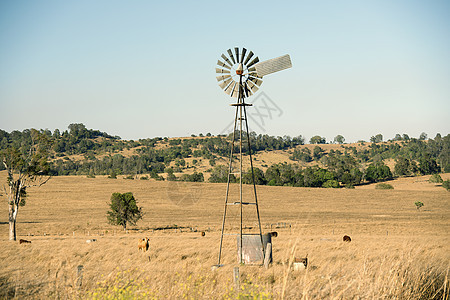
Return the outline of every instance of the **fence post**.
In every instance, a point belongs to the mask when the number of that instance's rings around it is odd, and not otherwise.
[[[264,265],[267,270],[269,267],[270,260],[272,249],[272,245],[271,243],[267,243],[265,254],[264,261]]]
[[[233,277],[236,291],[239,291],[240,289],[240,282],[239,267],[234,267],[233,270]]]
[[[78,288],[81,288],[82,284],[83,270],[83,265],[78,265],[77,268],[77,280],[76,284]]]

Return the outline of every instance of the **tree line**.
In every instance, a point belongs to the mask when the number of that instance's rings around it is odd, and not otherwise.
[[[86,128],[84,124],[77,123],[68,125],[68,130],[43,130],[37,131],[49,141],[50,148],[48,164],[48,173],[53,176],[62,175],[108,175],[112,173],[127,175],[149,174],[154,178],[161,178],[157,176],[175,163],[175,172],[181,172],[187,167],[185,159],[189,157],[202,158],[209,161],[212,173],[216,168],[216,159],[229,157],[233,134],[214,136],[208,134],[201,138],[189,138],[169,139],[160,137],[126,141],[101,131]],[[387,159],[395,159],[395,169],[389,171],[395,176],[409,176],[423,174],[432,174],[440,172],[450,172],[450,135],[442,137],[438,133],[434,139],[428,139],[426,134],[422,133],[418,139],[412,138],[405,134],[397,134],[392,140],[382,143],[383,139],[381,134],[371,137],[372,142],[360,142],[368,147],[357,149],[356,147],[344,144],[345,138],[339,135],[334,138],[333,143],[341,144],[340,150],[326,151],[319,146],[325,143],[325,137],[313,136],[309,142],[316,144],[312,151],[305,147],[300,148],[296,146],[303,145],[306,139],[301,135],[292,138],[288,136],[280,137],[258,134],[251,132],[249,136],[252,152],[279,150],[291,150],[292,172],[298,172],[296,162],[316,162],[333,175],[333,179],[344,184],[353,183],[357,184],[359,176],[365,180],[373,178],[378,180],[388,173],[383,161]],[[19,148],[32,141],[31,130],[15,131],[9,133],[0,129],[0,151]],[[305,168],[300,171],[307,174],[305,186],[309,185],[310,172],[318,174],[323,171]],[[264,175],[269,178],[268,182],[279,184],[284,181]],[[135,155],[125,156],[122,151],[134,149]],[[277,168],[282,172],[286,167],[269,166],[270,172]],[[247,141],[244,137],[243,144],[244,151],[248,151]],[[234,151],[238,151],[238,144],[236,139]],[[190,180],[190,176],[184,176],[184,180]],[[235,140],[240,132],[235,132]],[[291,180],[290,184],[294,185],[298,184]],[[374,167],[363,167],[370,164]],[[199,176],[193,178],[199,181]]]

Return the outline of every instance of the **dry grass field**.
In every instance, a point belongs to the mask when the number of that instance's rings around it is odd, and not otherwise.
[[[56,298],[109,299],[379,299],[449,299],[450,237],[450,193],[441,187],[427,182],[428,176],[393,180],[394,190],[376,190],[373,185],[361,186],[354,189],[324,189],[258,186],[258,194],[263,232],[278,231],[278,237],[273,239],[274,261],[270,268],[237,264],[235,236],[225,239],[223,258],[224,266],[216,270],[210,269],[217,261],[226,184],[161,182],[146,180],[133,180],[64,176],[52,178],[45,186],[29,190],[27,204],[19,211],[17,228],[18,238],[30,240],[31,245],[8,241],[8,212],[6,200],[2,197],[0,216],[0,299]],[[113,192],[132,192],[145,212],[144,218],[126,232],[107,223],[106,214],[110,197]],[[307,270],[295,271],[291,266],[292,258],[308,256]],[[146,236],[151,240],[149,252],[138,252],[138,239]],[[238,292],[233,281],[233,266],[240,268],[240,288]],[[230,210],[229,229],[237,230],[235,221],[237,213]],[[250,214],[246,216],[246,226],[256,225]],[[414,204],[417,200],[425,203],[419,212]],[[344,234],[352,237],[351,243],[341,242]],[[278,223],[287,223],[287,228],[272,228]],[[82,278],[78,276],[77,267],[83,265]],[[0,171],[0,183],[5,183],[5,174]],[[245,197],[249,195],[250,186],[246,186]],[[442,174],[444,180],[450,178],[450,174]],[[86,243],[87,239],[96,239],[96,242]],[[178,229],[163,229],[177,225]],[[205,231],[207,235],[201,236],[200,231]]]

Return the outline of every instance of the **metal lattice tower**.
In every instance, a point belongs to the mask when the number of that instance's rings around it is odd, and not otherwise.
[[[217,65],[221,68],[216,68],[216,73],[223,74],[217,77],[220,86],[226,93],[232,97],[237,98],[237,102],[230,105],[236,107],[227,179],[227,184],[221,235],[218,262],[219,266],[221,263],[223,242],[228,206],[234,206],[239,205],[240,226],[238,235],[240,240],[238,252],[239,254],[239,262],[243,264],[243,212],[244,206],[254,206],[256,210],[257,221],[258,225],[258,234],[260,238],[263,258],[265,254],[258,203],[253,162],[246,107],[253,105],[245,102],[245,99],[257,91],[262,83],[262,77],[269,74],[289,68],[292,66],[289,55],[285,55],[280,57],[262,62],[259,62],[259,57],[254,57],[254,53],[251,50],[247,55],[247,49],[235,47],[234,52],[230,49],[227,50],[228,56],[222,53],[221,58],[225,61],[218,60]],[[247,147],[250,163],[251,177],[253,186],[252,191],[254,198],[254,202],[243,201],[243,142],[244,134],[247,141]],[[239,174],[239,201],[230,201],[230,180],[234,174]],[[239,157],[239,165],[238,172],[233,172],[233,162],[235,155]],[[237,139],[239,146],[239,152],[235,152],[235,145]]]

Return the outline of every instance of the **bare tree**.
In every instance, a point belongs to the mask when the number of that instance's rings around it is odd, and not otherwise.
[[[16,240],[16,223],[18,211],[20,206],[24,206],[26,202],[26,192],[28,187],[38,187],[48,182],[51,176],[48,175],[48,166],[49,142],[47,136],[32,128],[30,131],[24,132],[24,136],[22,140],[13,144],[9,144],[7,148],[0,152],[0,158],[7,172],[7,183],[2,187],[7,198],[9,210],[9,240]]]

